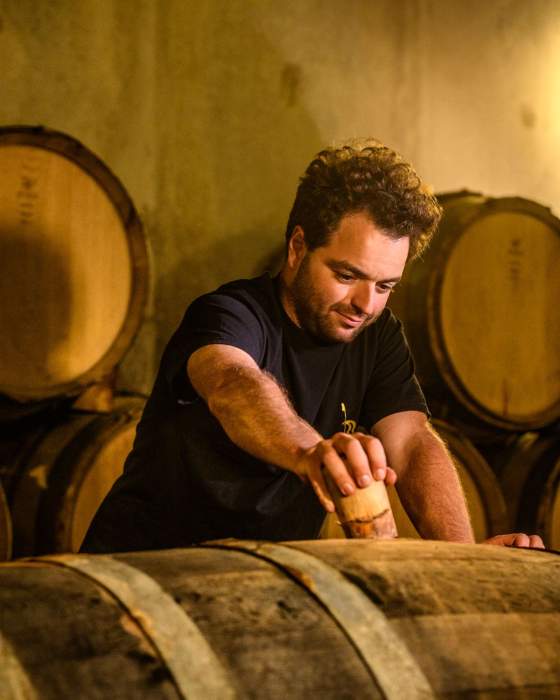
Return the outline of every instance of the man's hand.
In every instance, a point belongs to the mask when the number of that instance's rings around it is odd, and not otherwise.
[[[484,540],[483,544],[491,544],[495,545],[519,547],[536,548],[545,549],[544,544],[540,536],[536,535],[529,535],[522,533],[511,533],[509,534],[497,535]]]
[[[295,472],[302,479],[310,483],[321,503],[327,512],[334,512],[335,508],[326,485],[322,470],[327,470],[343,495],[347,496],[353,494],[357,488],[364,488],[370,485],[373,479],[394,484],[397,478],[395,471],[388,466],[384,449],[380,440],[374,437],[360,433],[349,434],[336,432],[331,438],[321,440],[302,453],[296,464]]]
[[[228,436],[238,447],[259,459],[296,473],[301,479],[311,484],[324,508],[329,512],[334,512],[334,505],[326,487],[321,469],[327,469],[343,495],[349,495],[377,480],[384,480],[391,485],[396,482],[396,473],[387,466],[384,448],[379,439],[370,435],[338,433],[326,440],[310,425],[296,414],[286,393],[271,376],[261,370],[250,356],[238,348],[222,345],[210,345],[199,349],[189,358],[187,370],[192,386],[207,403],[210,411],[218,420]]]

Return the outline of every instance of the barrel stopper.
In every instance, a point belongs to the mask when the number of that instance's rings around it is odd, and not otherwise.
[[[378,539],[390,539],[398,537],[398,533],[384,481],[375,481],[366,488],[357,488],[353,495],[343,496],[329,473],[325,471],[324,474],[328,489],[335,506],[336,513],[347,538]]]

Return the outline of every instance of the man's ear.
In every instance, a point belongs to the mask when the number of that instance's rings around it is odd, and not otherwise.
[[[288,266],[294,270],[298,268],[305,255],[307,252],[307,246],[305,240],[305,235],[301,226],[297,225],[294,229],[289,240],[288,245],[287,258]]]

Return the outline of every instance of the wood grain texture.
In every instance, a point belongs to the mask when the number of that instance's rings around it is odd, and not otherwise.
[[[512,517],[512,521],[515,529],[539,534],[547,546],[560,551],[560,435],[552,433],[548,435],[531,432],[518,437],[509,448],[504,450],[496,464],[503,490],[507,498]]]
[[[364,595],[359,587],[340,574],[338,570],[319,558],[292,545],[248,541],[244,542],[234,540],[205,545],[248,552],[254,556],[276,564],[320,601],[342,628],[368,667],[374,680],[387,700],[400,700],[403,696],[410,700],[428,700],[434,697],[430,685],[400,637],[394,633],[387,619],[371,599]]]
[[[416,360],[419,377],[430,398],[465,409],[472,420],[511,430],[535,429],[550,424],[560,417],[560,308],[557,301],[560,297],[560,277],[557,273],[560,256],[560,221],[547,209],[534,202],[520,198],[492,199],[463,191],[443,196],[444,216],[438,232],[423,259],[411,266],[400,289],[390,304],[402,320]]]
[[[0,129],[0,257],[3,261],[3,274],[0,280],[0,322],[3,329],[2,364],[0,368],[0,392],[19,400],[36,400],[65,393],[76,394],[84,387],[104,377],[123,356],[140,325],[147,292],[147,255],[141,224],[127,193],[116,177],[84,146],[68,136],[48,130],[16,127]]]
[[[560,556],[540,551],[400,539],[396,540],[342,540],[283,543],[348,578],[370,601],[415,660],[436,697],[464,699],[555,697],[560,691]],[[102,571],[104,560],[117,561],[154,580],[152,591],[162,591],[173,600],[178,614],[184,611],[211,647],[240,698],[271,700],[322,698],[383,698],[383,694],[344,630],[342,618],[336,620],[313,592],[314,571],[308,571],[309,581],[303,581],[301,562],[274,564],[246,552],[196,548],[75,558]],[[169,698],[181,696],[150,633],[150,614],[136,601],[132,617],[118,600],[120,591],[111,592],[111,576],[102,584],[41,560],[0,565],[0,634],[7,643],[0,648],[0,656],[11,660],[0,664],[0,688],[21,675],[40,698]],[[338,602],[345,606],[343,583]],[[186,674],[192,661],[185,659]],[[8,700],[19,696],[3,693]]]
[[[19,557],[54,552],[77,552],[98,506],[122,471],[125,460],[132,447],[136,429],[145,401],[141,396],[122,396],[115,397],[112,413],[98,413],[71,411],[60,416],[53,422],[42,425],[41,421],[27,432],[18,435],[19,447],[6,467],[11,469],[9,494],[14,528],[14,554]]]
[[[396,538],[398,534],[386,488],[384,482],[376,481],[364,488],[357,488],[355,492],[348,496],[343,496],[329,473],[325,471],[324,476],[331,497],[335,505],[336,517],[346,536],[350,538],[362,538],[381,539]]]
[[[240,697],[270,699],[325,697],[330,698],[383,698],[367,668],[338,624],[315,598],[274,565],[238,551],[219,551],[193,548],[189,550],[173,550],[157,553],[134,553],[114,555],[116,559],[135,566],[154,578],[164,590],[172,591],[175,599],[185,610],[202,632],[236,684]]]
[[[4,663],[5,646],[0,649],[0,696],[5,700],[19,700],[30,685],[41,700],[79,697],[95,700],[111,698],[152,698],[159,700],[179,700],[180,695],[173,683],[168,671],[148,637],[126,614],[116,600],[103,589],[85,578],[46,564],[18,564],[3,564],[0,587],[1,635],[8,642],[11,658],[16,658],[20,671],[20,683],[14,687],[13,660],[10,666]],[[7,679],[5,672],[11,667],[12,671]]]
[[[209,697],[218,697],[224,700],[232,700],[236,695],[235,690],[217,657],[198,628],[170,594],[165,591],[149,576],[134,567],[109,557],[84,557],[65,555],[59,555],[41,559],[40,563],[46,562],[75,571],[107,590],[128,613],[132,624],[136,624],[150,640],[172,676],[175,684],[184,700],[205,700]],[[184,663],[187,658],[190,664]]]
[[[486,545],[470,545],[400,539],[392,541],[338,540],[293,544],[324,559],[354,581],[374,600],[400,633],[428,679],[436,696],[448,698],[521,698],[554,697],[560,693],[560,659],[557,652],[560,642],[560,557],[554,554]]]

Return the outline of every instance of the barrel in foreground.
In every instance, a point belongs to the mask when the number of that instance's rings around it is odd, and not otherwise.
[[[188,549],[100,556],[73,555],[22,560],[0,566],[1,633],[0,660],[0,696],[7,699],[28,698],[305,698],[560,697],[560,558],[553,553],[488,546],[405,540],[337,540],[274,544],[231,540]]]

